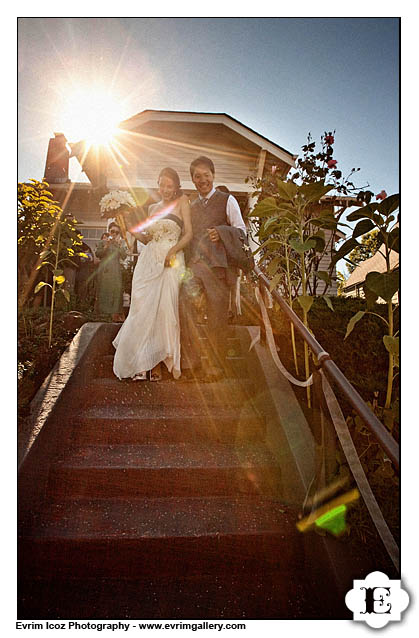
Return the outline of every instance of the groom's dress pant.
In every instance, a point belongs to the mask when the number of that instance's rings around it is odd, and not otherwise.
[[[224,368],[226,363],[228,314],[229,300],[229,287],[226,280],[226,268],[212,268],[203,262],[189,263],[188,273],[181,288],[180,299],[180,315],[182,354],[182,368],[197,368],[200,364],[200,345],[197,327],[197,301],[203,291],[206,297],[207,333],[209,344],[208,352],[210,360],[210,366]]]

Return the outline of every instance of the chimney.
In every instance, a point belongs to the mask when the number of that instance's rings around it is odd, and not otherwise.
[[[60,183],[65,183],[69,181],[68,171],[69,169],[69,152],[67,148],[67,141],[63,133],[54,133],[55,137],[50,139],[49,142],[45,170],[44,178],[49,184]]]

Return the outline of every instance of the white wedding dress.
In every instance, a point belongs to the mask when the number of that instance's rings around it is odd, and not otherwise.
[[[178,252],[173,266],[165,268],[164,263],[168,250],[178,242],[183,226],[182,220],[176,214],[168,214],[163,218],[154,220],[146,230],[152,236],[152,240],[144,246],[137,262],[133,275],[130,311],[113,342],[116,349],[113,366],[114,373],[119,379],[132,377],[141,372],[149,370],[163,361],[175,379],[181,375],[180,360],[180,330],[178,308],[179,287],[184,273],[184,257],[182,251]],[[162,208],[159,203],[153,210],[154,217]]]

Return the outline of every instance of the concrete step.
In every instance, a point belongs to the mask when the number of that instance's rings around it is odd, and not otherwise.
[[[71,444],[139,444],[188,442],[195,443],[203,441],[226,443],[237,441],[248,441],[263,440],[266,432],[265,418],[250,409],[237,410],[219,409],[215,415],[188,410],[182,407],[173,408],[166,406],[163,412],[161,407],[115,405],[111,408],[105,406],[89,409],[74,417],[71,438]]]
[[[85,620],[112,621],[117,618],[139,627],[139,623],[131,619],[155,620],[164,624],[172,621],[193,624],[198,628],[204,622],[214,623],[231,622],[236,628],[247,620],[267,620],[352,619],[352,614],[345,606],[343,598],[339,601],[330,588],[330,583],[319,582],[296,569],[294,575],[284,578],[276,571],[255,572],[244,578],[242,573],[204,574],[197,576],[164,576],[160,579],[157,574],[140,579],[90,578],[27,578],[19,581],[17,617],[23,620],[32,620],[37,618],[57,620],[76,619],[81,623]],[[313,594],[313,590],[324,593],[322,607]]]
[[[285,574],[302,565],[301,537],[295,527],[296,513],[279,502],[258,498],[170,498],[121,500],[117,499],[75,499],[47,504],[28,529],[21,525],[21,548],[20,561],[26,575],[72,577],[84,576],[137,578],[159,574],[191,576],[205,573],[256,572],[269,569],[279,569]]]
[[[170,379],[159,382],[135,381],[128,379],[120,380],[115,377],[93,379],[85,390],[88,402],[83,407],[103,405],[107,407],[118,405],[145,405],[150,407],[160,405],[164,411],[166,406],[177,407],[192,407],[201,406],[201,412],[206,411],[218,410],[221,405],[224,409],[253,406],[254,383],[249,379],[240,379],[224,378],[220,381],[211,383],[197,382],[181,382]]]
[[[228,346],[240,352],[240,345],[239,330],[242,326],[234,326],[230,325],[226,327],[226,337]],[[103,345],[100,350],[100,354],[114,354],[115,350],[112,342],[118,332],[119,328],[115,328],[113,324],[111,328],[110,326],[103,337],[107,339],[107,345]],[[205,348],[208,340],[207,333],[207,326],[202,324],[198,326],[198,337],[203,348]]]
[[[113,366],[114,354],[107,354],[99,357],[95,360],[92,375],[98,378],[114,378]],[[248,376],[248,372],[246,359],[242,356],[227,356],[226,359],[228,370],[228,376],[235,377],[244,377]],[[208,356],[201,356],[202,365],[204,368],[209,365]],[[163,370],[164,378],[171,378],[170,374],[163,365]],[[235,349],[230,351],[235,352]]]
[[[145,445],[103,445],[76,447],[66,453],[65,457],[54,462],[50,469],[48,488],[50,495],[62,497],[126,497],[215,496],[241,494],[280,496],[282,488],[280,466],[263,443],[235,444],[209,444],[204,442],[195,444],[188,443]]]

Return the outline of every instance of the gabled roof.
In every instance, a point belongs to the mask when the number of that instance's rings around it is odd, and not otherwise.
[[[382,244],[380,248],[373,256],[362,262],[357,266],[345,283],[344,290],[353,286],[364,282],[369,272],[385,272],[387,268],[384,255],[385,253],[384,244]],[[396,251],[390,250],[390,265],[391,269],[397,268],[399,265],[399,255]]]
[[[134,129],[141,125],[153,120],[180,122],[197,122],[223,124],[244,137],[258,146],[266,150],[289,165],[294,166],[295,160],[298,156],[291,153],[282,147],[252,129],[226,113],[214,113],[179,111],[174,111],[152,110],[148,109],[143,111],[120,123],[120,127],[126,129]]]

